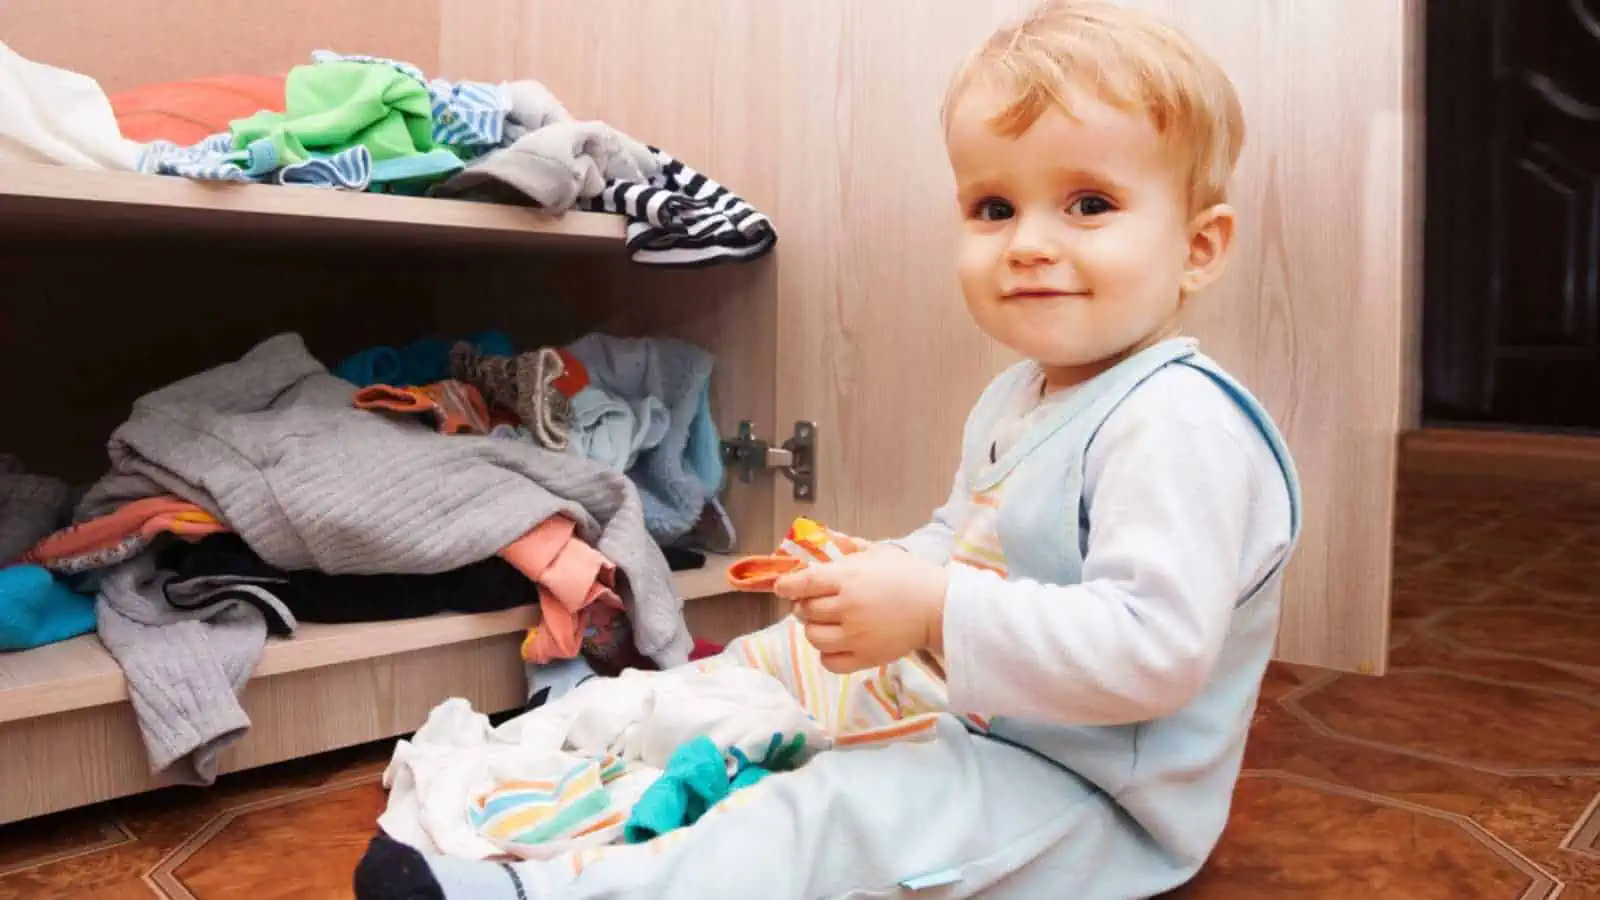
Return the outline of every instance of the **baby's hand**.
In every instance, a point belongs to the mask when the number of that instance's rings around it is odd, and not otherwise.
[[[795,615],[804,623],[806,637],[820,653],[825,669],[840,674],[887,664],[920,649],[942,650],[942,617],[948,577],[944,568],[890,547],[884,552],[863,552],[831,564],[813,566],[780,578],[773,588],[774,593],[795,603]]]

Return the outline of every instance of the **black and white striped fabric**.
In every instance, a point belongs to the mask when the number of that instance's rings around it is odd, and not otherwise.
[[[732,191],[654,147],[649,148],[660,164],[659,173],[646,182],[611,180],[600,194],[579,202],[582,209],[628,216],[626,243],[632,259],[638,263],[687,268],[753,260],[767,254],[776,243],[777,235],[769,219]]]

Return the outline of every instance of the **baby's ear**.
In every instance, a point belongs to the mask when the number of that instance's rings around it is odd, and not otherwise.
[[[1236,218],[1233,209],[1225,204],[1218,204],[1201,211],[1190,221],[1188,253],[1181,288],[1185,296],[1199,292],[1217,280],[1225,269],[1230,255],[1235,231]]]

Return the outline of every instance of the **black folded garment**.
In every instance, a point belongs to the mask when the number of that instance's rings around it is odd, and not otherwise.
[[[707,560],[704,554],[690,549],[675,547],[663,547],[662,549],[671,571],[676,572],[703,569]]]
[[[273,596],[301,622],[344,623],[409,619],[446,611],[473,613],[496,611],[539,601],[538,585],[505,560],[496,556],[450,571],[434,574],[332,575],[316,570],[285,572],[266,563],[235,533],[209,535],[194,543],[175,541],[161,551],[158,565],[177,574],[163,586],[168,602],[182,609],[235,596],[260,607],[263,592]]]

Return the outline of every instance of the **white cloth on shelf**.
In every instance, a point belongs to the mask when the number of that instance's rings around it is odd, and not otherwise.
[[[86,75],[33,62],[0,42],[0,161],[52,164],[80,169],[133,171],[137,167],[140,145],[122,137],[109,100],[97,82]]]

